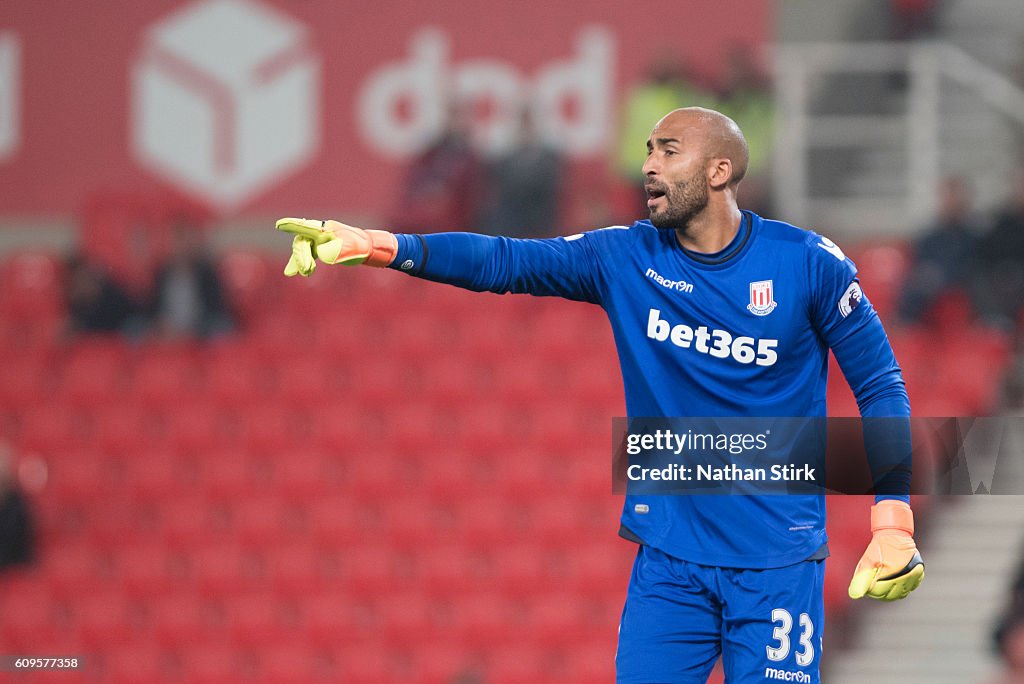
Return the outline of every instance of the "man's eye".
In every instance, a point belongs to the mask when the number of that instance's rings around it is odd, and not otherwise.
[[[665,150],[665,155],[670,156],[674,155],[677,153],[673,150]]]

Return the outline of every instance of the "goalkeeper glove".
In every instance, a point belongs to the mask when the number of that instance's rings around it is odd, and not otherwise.
[[[277,229],[294,235],[291,256],[283,273],[290,277],[298,274],[309,277],[316,268],[316,259],[329,264],[356,265],[364,263],[371,266],[386,267],[395,259],[398,246],[396,237],[390,232],[378,230],[366,230],[331,220],[315,220],[292,218],[282,218],[275,223]]]
[[[908,503],[896,500],[883,500],[871,507],[871,526],[873,537],[856,568],[848,592],[851,598],[858,599],[866,595],[882,601],[892,601],[904,598],[919,586],[924,576],[925,566],[913,538],[914,528],[913,514]]]

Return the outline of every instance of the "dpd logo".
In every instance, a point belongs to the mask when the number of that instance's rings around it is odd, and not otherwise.
[[[233,209],[284,176],[309,162],[318,148],[320,132],[320,66],[318,57],[309,51],[308,28],[278,11],[251,0],[203,0],[176,11],[149,29],[132,75],[133,150],[142,165],[179,187],[223,209]]]

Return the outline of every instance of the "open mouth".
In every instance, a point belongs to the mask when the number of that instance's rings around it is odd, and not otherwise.
[[[651,187],[646,187],[647,201],[647,205],[650,207],[657,203],[662,198],[665,196],[665,191]]]

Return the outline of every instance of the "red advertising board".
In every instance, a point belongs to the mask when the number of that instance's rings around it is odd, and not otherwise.
[[[536,114],[541,130],[576,164],[600,163],[613,141],[621,94],[656,56],[673,51],[698,74],[714,78],[721,72],[726,55],[737,44],[760,45],[770,36],[771,11],[767,0],[688,0],[673,2],[549,2],[545,0],[467,3],[433,0],[362,3],[321,0],[223,0],[47,3],[7,0],[0,13],[0,212],[21,214],[78,212],[94,194],[108,192],[179,193],[220,214],[343,211],[364,215],[385,212],[408,161],[444,123],[447,91],[472,102],[479,117],[477,144],[483,152],[498,152],[515,137],[519,111],[527,107]]]

